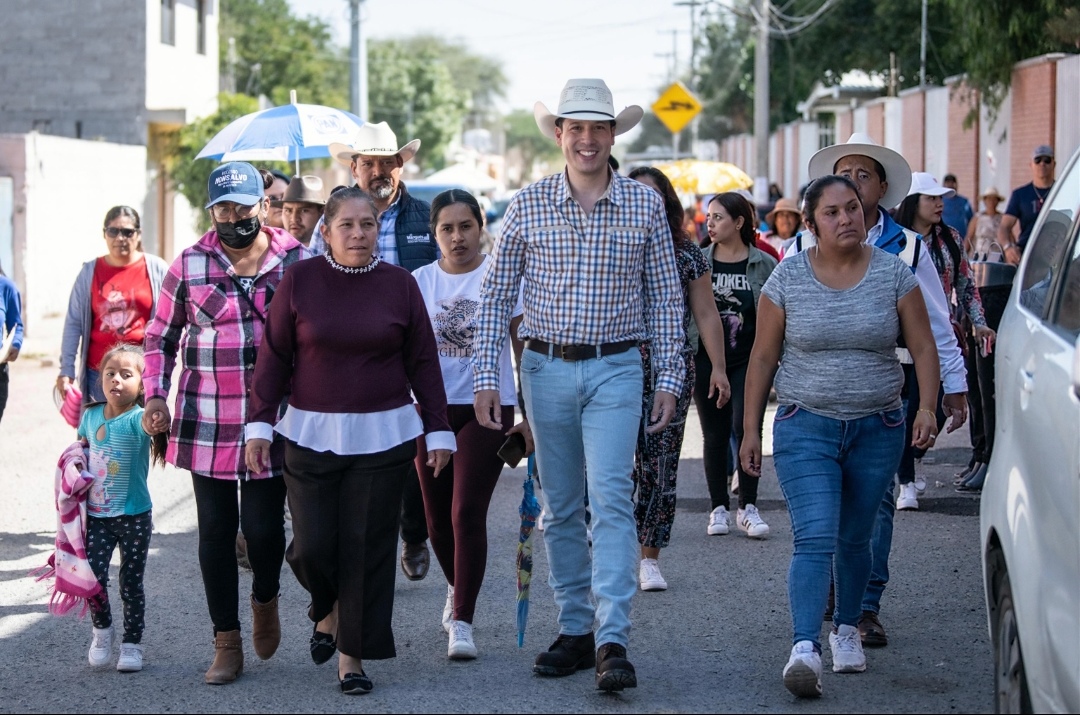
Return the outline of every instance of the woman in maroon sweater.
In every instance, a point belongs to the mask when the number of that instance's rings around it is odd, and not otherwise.
[[[420,290],[409,272],[374,257],[378,228],[373,200],[356,187],[335,192],[326,204],[323,230],[329,252],[287,269],[271,304],[253,381],[246,451],[248,466],[257,473],[268,463],[271,429],[286,437],[285,477],[295,536],[285,558],[312,599],[308,615],[316,623],[310,646],[314,662],[325,662],[338,648],[338,670],[342,693],[369,693],[373,686],[362,667],[362,661],[395,657],[391,620],[394,594],[396,544],[403,482],[416,452],[415,438],[423,434],[428,448],[427,463],[437,475],[455,449],[455,439],[447,420],[447,403],[434,336]],[[272,427],[280,405],[287,396],[289,405],[281,419]]]

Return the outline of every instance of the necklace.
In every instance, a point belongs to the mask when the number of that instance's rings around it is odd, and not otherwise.
[[[374,257],[370,263],[362,267],[350,267],[344,266],[336,262],[329,253],[325,253],[324,256],[327,262],[336,270],[349,274],[360,274],[369,272],[379,265],[380,261],[379,257]]]

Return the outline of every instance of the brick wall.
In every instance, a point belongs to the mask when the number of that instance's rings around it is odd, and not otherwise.
[[[965,121],[970,111],[978,106],[978,94],[960,80],[949,85],[948,136],[948,172],[956,175],[961,192],[975,203],[973,196],[978,193],[981,180],[979,173],[980,159],[979,128],[977,117],[969,128],[965,128]]]
[[[853,132],[853,117],[850,111],[836,113],[836,134],[835,139],[836,143],[845,143],[850,137]]]
[[[1042,144],[1053,144],[1055,136],[1056,94],[1056,61],[1048,58],[1036,58],[1019,64],[1013,71],[1011,88],[1012,96],[1012,109],[1009,139],[1011,158],[1009,189],[1031,181],[1030,159],[1034,148]],[[1059,166],[1066,157],[1058,155]]]
[[[902,145],[901,152],[910,165],[913,171],[925,171],[925,143],[924,139],[925,107],[925,94],[920,91],[906,94],[901,97],[902,115]]]

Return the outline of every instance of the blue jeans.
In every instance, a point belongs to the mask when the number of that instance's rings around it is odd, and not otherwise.
[[[542,479],[545,516],[545,542],[561,635],[584,635],[591,632],[597,620],[596,643],[628,646],[631,601],[637,587],[636,573],[638,545],[632,497],[636,443],[642,411],[643,372],[639,350],[633,349],[610,356],[570,362],[526,349],[520,367],[523,397],[536,444],[537,467]],[[585,511],[586,479],[593,537],[592,555],[587,542]]]
[[[819,637],[835,553],[835,625],[857,625],[859,608],[871,572],[871,537],[884,491],[891,484],[904,443],[904,414],[901,408],[850,420],[831,419],[788,404],[778,407],[773,429],[775,469],[790,512],[795,548],[789,571],[789,597],[794,629],[793,643],[808,640],[820,648]]]

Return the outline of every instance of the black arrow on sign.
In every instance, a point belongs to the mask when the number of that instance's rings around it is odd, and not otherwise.
[[[691,103],[673,100],[671,100],[668,105],[660,108],[659,111],[666,112],[671,112],[683,110],[690,111],[694,110],[695,106]]]

